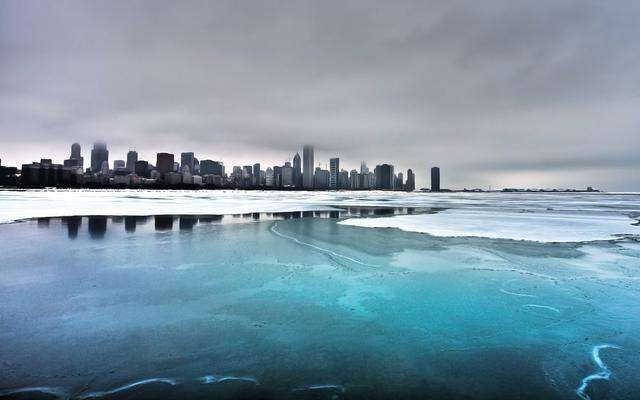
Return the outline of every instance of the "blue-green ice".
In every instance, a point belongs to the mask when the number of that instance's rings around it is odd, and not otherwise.
[[[405,220],[447,224],[430,216],[474,209],[474,205],[455,206],[452,194],[444,211],[432,197],[421,206],[411,194],[411,207],[402,207],[402,197],[391,198],[392,208],[377,203],[358,208],[357,193],[344,200],[306,202],[305,212],[224,214],[124,216],[60,216],[0,224],[0,398],[126,399],[130,398],[441,399],[636,399],[640,388],[640,240],[635,232],[640,196],[566,200],[550,196],[553,207],[521,197],[516,210],[504,204],[510,215],[540,213],[542,217],[581,215],[623,222],[623,230],[607,223],[597,232],[611,237],[587,241],[506,239],[463,235],[437,236],[412,229]],[[478,203],[480,211],[500,213],[499,200],[489,205]],[[446,229],[465,230],[458,220]],[[521,230],[540,229],[535,221]],[[353,222],[364,219],[379,221],[372,223]],[[313,207],[332,211],[312,212]]]

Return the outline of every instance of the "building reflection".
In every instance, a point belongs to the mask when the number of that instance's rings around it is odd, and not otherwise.
[[[50,218],[46,217],[44,218],[38,218],[37,221],[37,226],[40,228],[49,228],[50,222]]]
[[[125,231],[131,233],[135,232],[136,230],[137,225],[137,221],[136,217],[132,216],[126,216],[125,218],[124,216]]]
[[[158,231],[163,231],[172,230],[173,228],[173,221],[174,217],[169,215],[170,216],[164,215],[157,215],[154,217],[155,223],[155,230]]]
[[[88,228],[91,239],[102,239],[106,233],[107,227],[107,216],[92,216],[88,218]]]
[[[200,216],[198,217],[198,221],[201,223],[210,223],[222,221],[223,215],[203,215],[205,216]]]
[[[375,208],[374,211],[374,215],[380,216],[381,215],[391,215],[395,214],[395,209],[393,208]]]
[[[82,223],[82,217],[78,216],[73,216],[69,217],[64,217],[61,219],[63,224],[67,226],[68,238],[73,239],[77,238],[80,227]]]
[[[198,218],[196,216],[188,215],[184,215],[179,217],[179,228],[180,230],[189,231],[193,229],[194,225],[198,222]]]

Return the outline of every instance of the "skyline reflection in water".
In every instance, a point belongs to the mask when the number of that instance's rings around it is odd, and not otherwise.
[[[68,239],[76,239],[83,231],[83,227],[86,227],[86,232],[92,240],[102,240],[109,230],[123,228],[126,233],[134,234],[140,226],[145,226],[151,219],[153,223],[153,229],[158,232],[171,231],[175,229],[186,232],[190,231],[200,224],[228,224],[306,218],[325,218],[336,219],[350,217],[364,217],[413,214],[432,211],[428,209],[422,209],[395,207],[348,207],[342,210],[324,211],[301,211],[266,213],[256,212],[252,213],[225,215],[165,215],[143,216],[104,216],[100,215],[90,216],[48,217],[36,219],[37,227],[41,229],[49,229],[60,224],[66,230]]]

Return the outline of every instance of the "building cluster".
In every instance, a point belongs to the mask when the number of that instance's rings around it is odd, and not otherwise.
[[[109,164],[109,151],[105,143],[95,142],[91,152],[90,165],[85,169],[84,159],[81,153],[81,146],[77,143],[72,144],[70,157],[61,164],[54,164],[51,159],[42,159],[38,162],[22,165],[18,183],[24,187],[103,187],[107,186],[124,187],[198,187],[288,189],[313,190],[336,190],[340,189],[361,190],[379,189],[411,191],[415,190],[415,175],[411,169],[406,170],[406,178],[402,172],[396,172],[392,164],[379,164],[371,171],[363,160],[359,169],[348,171],[340,167],[340,159],[336,157],[329,160],[328,169],[315,165],[314,148],[308,144],[303,147],[302,158],[297,152],[293,158],[293,162],[288,161],[283,164],[263,169],[260,163],[242,166],[233,166],[231,171],[226,171],[223,162],[207,159],[199,160],[192,151],[181,153],[179,159],[172,153],[157,153],[155,163],[138,159],[138,153],[132,150],[127,153],[126,159],[117,159]],[[436,167],[432,172],[432,183],[435,169],[439,189],[439,171]]]

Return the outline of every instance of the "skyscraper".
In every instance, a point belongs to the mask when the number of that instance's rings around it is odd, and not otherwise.
[[[274,172],[272,168],[270,167],[269,166],[266,170],[265,177],[265,185],[268,187],[273,187],[274,185]]]
[[[260,175],[261,166],[260,163],[255,163],[253,166],[253,185],[257,186],[261,186],[261,182]]]
[[[350,183],[349,172],[345,170],[342,170],[338,175],[338,188],[341,189],[349,189],[350,187]]]
[[[126,168],[126,169],[130,171],[130,172],[134,172],[135,168],[135,164],[138,160],[138,154],[135,150],[131,150],[127,153]]]
[[[309,145],[305,145],[303,148],[303,187],[306,189],[312,189],[314,186],[314,150],[313,146]]]
[[[195,173],[195,157],[193,152],[183,152],[181,154],[180,169],[183,170],[184,166],[188,166],[189,170],[191,174]]]
[[[402,190],[404,187],[404,177],[401,171],[397,175],[395,182],[395,186],[394,189],[398,190]]]
[[[113,165],[113,169],[115,170],[120,169],[124,169],[126,168],[126,164],[124,160],[114,160]]]
[[[78,167],[82,170],[84,166],[83,163],[83,158],[81,155],[81,148],[79,143],[73,143],[71,147],[71,151],[70,158],[64,161],[64,167]]]
[[[224,167],[221,161],[206,160],[202,160],[200,163],[200,173],[203,175],[216,175],[221,177],[224,176]]]
[[[440,171],[439,167],[432,167],[431,170],[431,191],[433,192],[437,192],[441,190],[440,185]]]
[[[141,177],[149,177],[149,166],[147,161],[141,160],[139,160],[135,162],[134,169],[135,174]]]
[[[81,148],[80,144],[76,142],[77,143],[73,143],[71,147],[71,157],[69,157],[73,159],[77,159],[81,158]]]
[[[95,142],[93,148],[91,152],[91,171],[95,173],[100,172],[104,161],[108,164],[109,152],[108,152],[106,144],[102,142]]]
[[[315,171],[314,179],[315,181],[313,186],[317,189],[327,189],[329,186],[329,176],[330,174],[328,170],[324,170],[319,167],[317,167]]]
[[[174,155],[170,153],[157,153],[156,168],[158,172],[164,175],[165,174],[173,171],[174,167]]]
[[[412,170],[408,168],[407,173],[407,180],[404,189],[407,191],[414,191],[415,189],[415,176]]]
[[[338,189],[338,177],[340,169],[339,168],[339,158],[335,157],[337,158],[331,158],[330,161],[330,166],[329,187],[331,189]]]
[[[393,165],[387,164],[376,165],[375,172],[375,187],[378,189],[389,190],[394,188],[394,169]]]
[[[350,173],[350,188],[353,189],[357,189],[361,188],[360,175],[357,170],[353,169]]]
[[[302,165],[300,155],[296,152],[295,156],[293,158],[293,168],[294,182],[294,186],[297,188],[302,188]]]
[[[283,166],[281,170],[282,178],[281,186],[284,187],[293,187],[294,185],[293,174],[293,169],[290,163],[286,162],[284,166]]]

